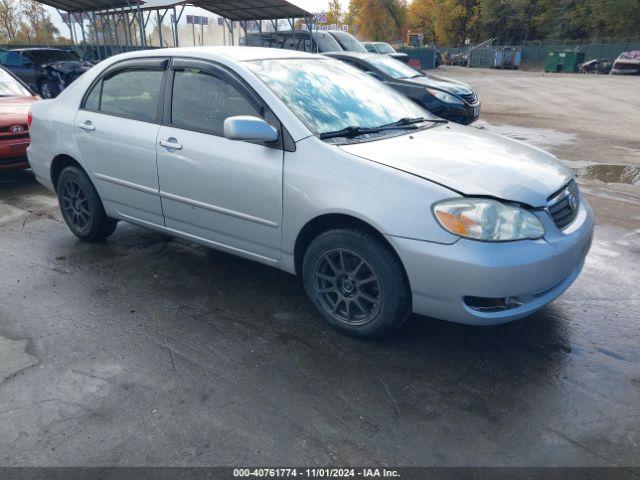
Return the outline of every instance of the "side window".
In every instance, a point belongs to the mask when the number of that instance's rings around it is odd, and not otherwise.
[[[102,85],[102,81],[95,84],[88,96],[86,98],[84,106],[86,110],[98,111],[100,108],[100,97]]]
[[[241,93],[225,80],[195,69],[176,70],[173,85],[171,116],[171,122],[173,126],[190,130],[205,131],[222,137],[224,121],[227,117],[242,115],[261,116],[254,107]]]
[[[33,66],[35,62],[34,63],[32,59],[29,55],[23,54],[20,58],[20,64],[23,66],[28,66],[26,67]]]
[[[139,120],[152,122],[156,120],[158,103],[158,98],[160,93],[163,70],[157,69],[125,69],[105,78],[102,82],[102,92],[100,106],[100,112],[117,115]]]
[[[376,49],[375,48],[372,44],[366,44],[365,47],[368,52],[373,53],[377,53]]]
[[[10,66],[19,66],[21,58],[20,55],[14,52],[6,52],[2,54],[1,62],[3,65]]]

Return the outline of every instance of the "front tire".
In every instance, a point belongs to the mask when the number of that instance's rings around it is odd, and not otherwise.
[[[116,230],[117,221],[107,216],[99,196],[87,174],[78,167],[70,166],[61,171],[57,184],[57,192],[61,211],[68,228],[81,240],[87,242],[102,242]]]
[[[363,338],[379,338],[397,329],[403,325],[411,313],[411,300],[410,293],[400,261],[385,243],[367,231],[356,228],[340,228],[322,233],[311,242],[304,256],[302,272],[305,291],[323,318],[336,329],[347,334]]]

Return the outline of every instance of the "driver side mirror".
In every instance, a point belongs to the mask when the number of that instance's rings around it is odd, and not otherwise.
[[[231,140],[271,142],[276,142],[279,138],[279,134],[278,130],[260,118],[252,116],[235,116],[225,119],[223,128],[225,137]]]

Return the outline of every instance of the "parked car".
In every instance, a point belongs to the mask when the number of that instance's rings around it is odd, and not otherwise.
[[[71,85],[56,99],[33,103],[29,160],[39,182],[57,193],[65,221],[73,233],[83,241],[101,241],[114,233],[118,219],[160,231],[301,275],[308,296],[323,318],[340,331],[364,337],[378,337],[402,325],[411,312],[471,325],[496,324],[528,316],[562,294],[579,275],[593,235],[593,216],[570,170],[549,153],[516,141],[438,119],[414,102],[365,73],[327,57],[284,50],[241,47],[200,47],[131,52],[106,59]]]
[[[92,63],[82,61],[76,52],[53,48],[25,48],[23,49],[14,49],[0,54],[0,65],[10,70],[44,98],[54,98],[64,89],[81,75],[92,67]]]
[[[320,31],[296,30],[294,31],[271,32],[257,33],[250,33],[243,39],[244,45],[254,47],[276,48],[315,53],[338,52],[343,50],[334,38],[326,31]]]
[[[340,60],[368,73],[405,95],[437,116],[462,124],[470,124],[479,118],[481,106],[479,98],[475,90],[466,84],[436,76],[426,74],[390,57],[373,54],[360,54],[348,52],[327,53],[326,55]]]
[[[366,53],[367,51],[361,42],[355,37],[349,33],[345,31],[341,30],[328,30],[325,32],[333,37],[340,46],[342,51],[361,53]]]
[[[605,74],[609,74],[612,68],[612,64],[610,60],[606,59],[593,59],[579,65],[579,73],[586,74],[586,73]]]
[[[32,103],[39,99],[37,95],[29,89],[27,85],[22,82],[6,69],[0,66],[0,170],[29,168],[26,152],[29,142],[28,112]]]
[[[375,54],[387,55],[408,64],[409,58],[408,54],[397,52],[390,44],[383,42],[362,42],[362,44],[365,48],[367,52]]]
[[[630,51],[621,53],[615,61],[612,68],[611,73],[614,74],[640,74],[640,51]]]

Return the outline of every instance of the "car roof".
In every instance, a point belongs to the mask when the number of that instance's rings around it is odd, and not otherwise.
[[[344,51],[340,52],[328,52],[323,55],[334,57],[348,57],[361,59],[365,60],[369,59],[373,57],[380,57],[380,54],[371,53]]]
[[[298,51],[275,48],[240,46],[205,46],[201,47],[190,47],[170,48],[147,50],[132,52],[123,55],[123,57],[130,58],[136,58],[152,56],[169,56],[174,57],[182,55],[212,59],[223,57],[240,62],[253,60],[303,58],[313,59],[322,58],[318,55]]]

